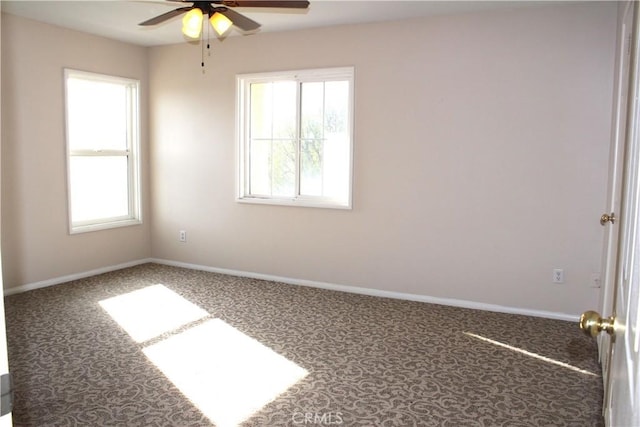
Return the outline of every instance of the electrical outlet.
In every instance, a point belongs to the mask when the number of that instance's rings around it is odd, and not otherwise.
[[[553,270],[553,275],[552,279],[553,283],[564,283],[564,270],[559,268]]]
[[[179,241],[181,242],[185,242],[187,241],[186,232],[185,230],[181,230],[180,232],[179,230]]]
[[[590,287],[593,288],[601,288],[601,274],[597,272],[593,272],[595,273],[591,273],[590,282]]]

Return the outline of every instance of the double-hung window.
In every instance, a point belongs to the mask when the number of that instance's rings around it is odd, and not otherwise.
[[[238,103],[239,169],[238,200],[245,202],[340,208],[351,208],[352,137],[353,121],[353,91],[354,71],[352,67],[308,70],[237,75]]]
[[[67,69],[65,69],[67,165],[70,233],[74,233],[137,224],[141,223],[139,170],[139,82],[135,80]]]

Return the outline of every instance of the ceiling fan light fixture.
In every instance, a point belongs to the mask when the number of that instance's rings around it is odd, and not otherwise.
[[[227,17],[219,12],[215,12],[209,19],[211,25],[218,34],[221,37],[234,23]]]
[[[196,7],[187,12],[184,16],[182,22],[183,22],[182,33],[187,36],[194,39],[199,37],[202,29],[203,15],[202,10]]]

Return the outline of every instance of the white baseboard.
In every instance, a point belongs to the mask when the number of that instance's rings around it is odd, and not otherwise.
[[[152,258],[150,262],[167,265],[211,272],[241,277],[245,277],[303,286],[360,294],[381,297],[413,301],[480,310],[545,318],[575,322],[579,321],[579,315],[561,313],[521,308],[510,307],[464,300],[434,297],[425,295],[411,294],[336,284],[299,279],[235,270],[219,268],[162,259]]]
[[[55,278],[4,289],[4,295],[6,296],[56,285],[71,281],[85,278],[134,266],[151,262],[156,262],[151,259],[142,259],[134,261],[96,269]]]
[[[579,319],[578,315],[504,306],[457,299],[433,297],[431,296],[396,292],[367,288],[277,276],[251,272],[212,267],[188,263],[155,258],[148,258],[73,274],[10,288],[4,290],[5,296],[42,288],[134,266],[151,262],[160,264],[235,276],[252,278],[288,284],[373,296],[421,302],[488,311],[547,318],[575,322]]]

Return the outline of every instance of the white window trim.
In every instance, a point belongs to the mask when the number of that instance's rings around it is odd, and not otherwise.
[[[242,74],[236,75],[237,112],[236,110],[237,148],[237,190],[236,201],[242,203],[323,208],[352,210],[353,178],[353,149],[354,143],[353,134],[354,112],[354,67],[338,67],[333,68],[294,70],[273,72]],[[296,197],[256,196],[249,194],[248,184],[249,170],[246,166],[249,162],[247,146],[250,134],[249,127],[250,123],[246,119],[250,105],[250,93],[248,89],[252,83],[261,83],[288,80],[303,82],[342,80],[349,81],[349,118],[347,126],[350,142],[348,168],[348,183],[349,189],[347,202],[343,203],[332,198],[296,195]],[[295,182],[298,188],[299,182]]]
[[[66,133],[65,142],[66,147],[67,181],[68,220],[69,234],[75,234],[142,224],[141,189],[140,171],[141,167],[140,150],[140,84],[138,80],[65,68],[64,73],[65,99],[65,129]],[[134,89],[130,100],[131,120],[128,130],[127,145],[127,150],[71,150],[69,146],[69,125],[67,81],[69,77],[74,76],[89,80],[126,84]],[[72,218],[71,182],[70,157],[74,155],[83,155],[107,156],[112,155],[127,155],[128,163],[129,203],[129,215],[73,223]]]

